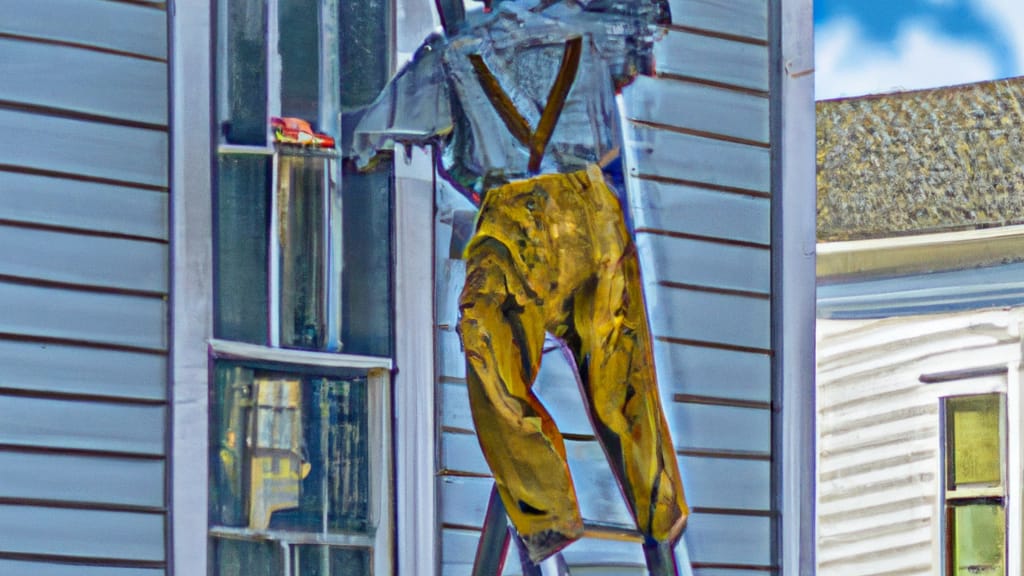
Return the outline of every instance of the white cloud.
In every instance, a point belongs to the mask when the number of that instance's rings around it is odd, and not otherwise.
[[[1024,76],[1024,7],[1019,0],[974,0],[977,8],[982,15],[987,18],[992,26],[1001,33],[1003,37],[1012,47],[1012,51],[1014,56],[1015,74]]]
[[[997,64],[983,45],[943,35],[919,20],[908,20],[899,30],[892,44],[878,42],[868,39],[855,20],[843,18],[827,22],[816,29],[816,98],[820,99],[944,86],[991,79],[997,75]],[[992,4],[1021,2],[1019,0],[981,0]]]

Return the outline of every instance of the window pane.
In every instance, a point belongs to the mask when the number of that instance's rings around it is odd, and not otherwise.
[[[392,315],[391,282],[391,217],[392,185],[390,161],[381,161],[373,172],[360,173],[346,163],[343,178],[343,221],[344,247],[342,337],[343,352],[387,357],[391,352],[391,321]],[[425,285],[422,290],[430,290],[431,286]]]
[[[325,169],[327,161],[323,158],[281,155],[279,163],[279,178],[278,199],[281,210],[279,217],[280,267],[280,329],[282,346],[309,349],[323,348],[326,332],[326,307],[324,277],[325,253],[324,235]]]
[[[211,543],[212,553],[212,561],[210,566],[211,576],[280,576],[283,572],[282,551],[278,543],[261,541],[245,541],[217,538],[213,538]]]
[[[370,566],[370,550],[363,548],[332,548],[324,546],[306,545],[295,546],[294,552],[298,569],[297,576],[367,576],[371,575]]]
[[[316,126],[319,116],[319,55],[320,51],[319,40],[320,21],[319,10],[320,0],[279,0],[279,50],[281,61],[281,109],[284,116],[301,118]]]
[[[268,207],[269,158],[255,155],[222,155],[219,160],[219,184],[216,192],[215,211],[216,239],[214,260],[215,268],[214,334],[218,338],[265,344],[267,337],[267,276],[269,211]]]
[[[1005,572],[1004,564],[1005,550],[1005,510],[1001,504],[971,504],[953,507],[950,515],[952,523],[952,573],[956,576],[1003,576]]]
[[[314,532],[349,531],[365,533],[369,530],[369,437],[367,383],[364,377],[343,380],[259,370],[221,361],[216,368],[216,389],[212,392],[211,421],[211,524],[249,528],[256,531],[271,529],[297,529]]]
[[[361,576],[371,574],[370,552],[368,549],[348,548],[331,548],[330,555],[331,576]]]
[[[957,397],[947,399],[947,445],[950,477],[949,484],[951,489],[966,485],[981,485],[998,486],[1001,482],[1000,395],[979,396]]]
[[[210,520],[211,524],[226,526],[246,526],[248,516],[247,507],[249,489],[248,440],[250,428],[248,405],[252,396],[253,370],[238,366],[218,366],[215,379],[215,387],[211,394],[211,445]]]
[[[266,12],[264,0],[221,0],[219,6],[221,18],[221,30],[219,40],[219,120],[223,136],[226,142],[237,144],[261,145],[265,143],[267,127],[266,91],[267,73],[266,24]]]
[[[339,8],[339,29],[341,72],[341,97],[342,109],[347,111],[371,104],[387,81],[390,75],[388,51],[389,42],[390,4],[388,0],[341,1]]]

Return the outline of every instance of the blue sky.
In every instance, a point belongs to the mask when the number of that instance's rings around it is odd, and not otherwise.
[[[821,99],[944,86],[1013,76],[1024,75],[1024,0],[815,0],[816,98]]]

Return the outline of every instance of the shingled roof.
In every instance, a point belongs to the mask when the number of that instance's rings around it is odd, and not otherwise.
[[[817,103],[817,212],[819,241],[849,240],[981,228],[1024,223],[1024,77],[920,91],[823,101]]]

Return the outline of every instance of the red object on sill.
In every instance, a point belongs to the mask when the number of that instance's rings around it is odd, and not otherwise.
[[[280,118],[272,117],[271,122],[276,142],[283,144],[288,144],[318,148],[335,148],[335,139],[327,134],[314,132],[309,122],[299,118],[289,117]]]

